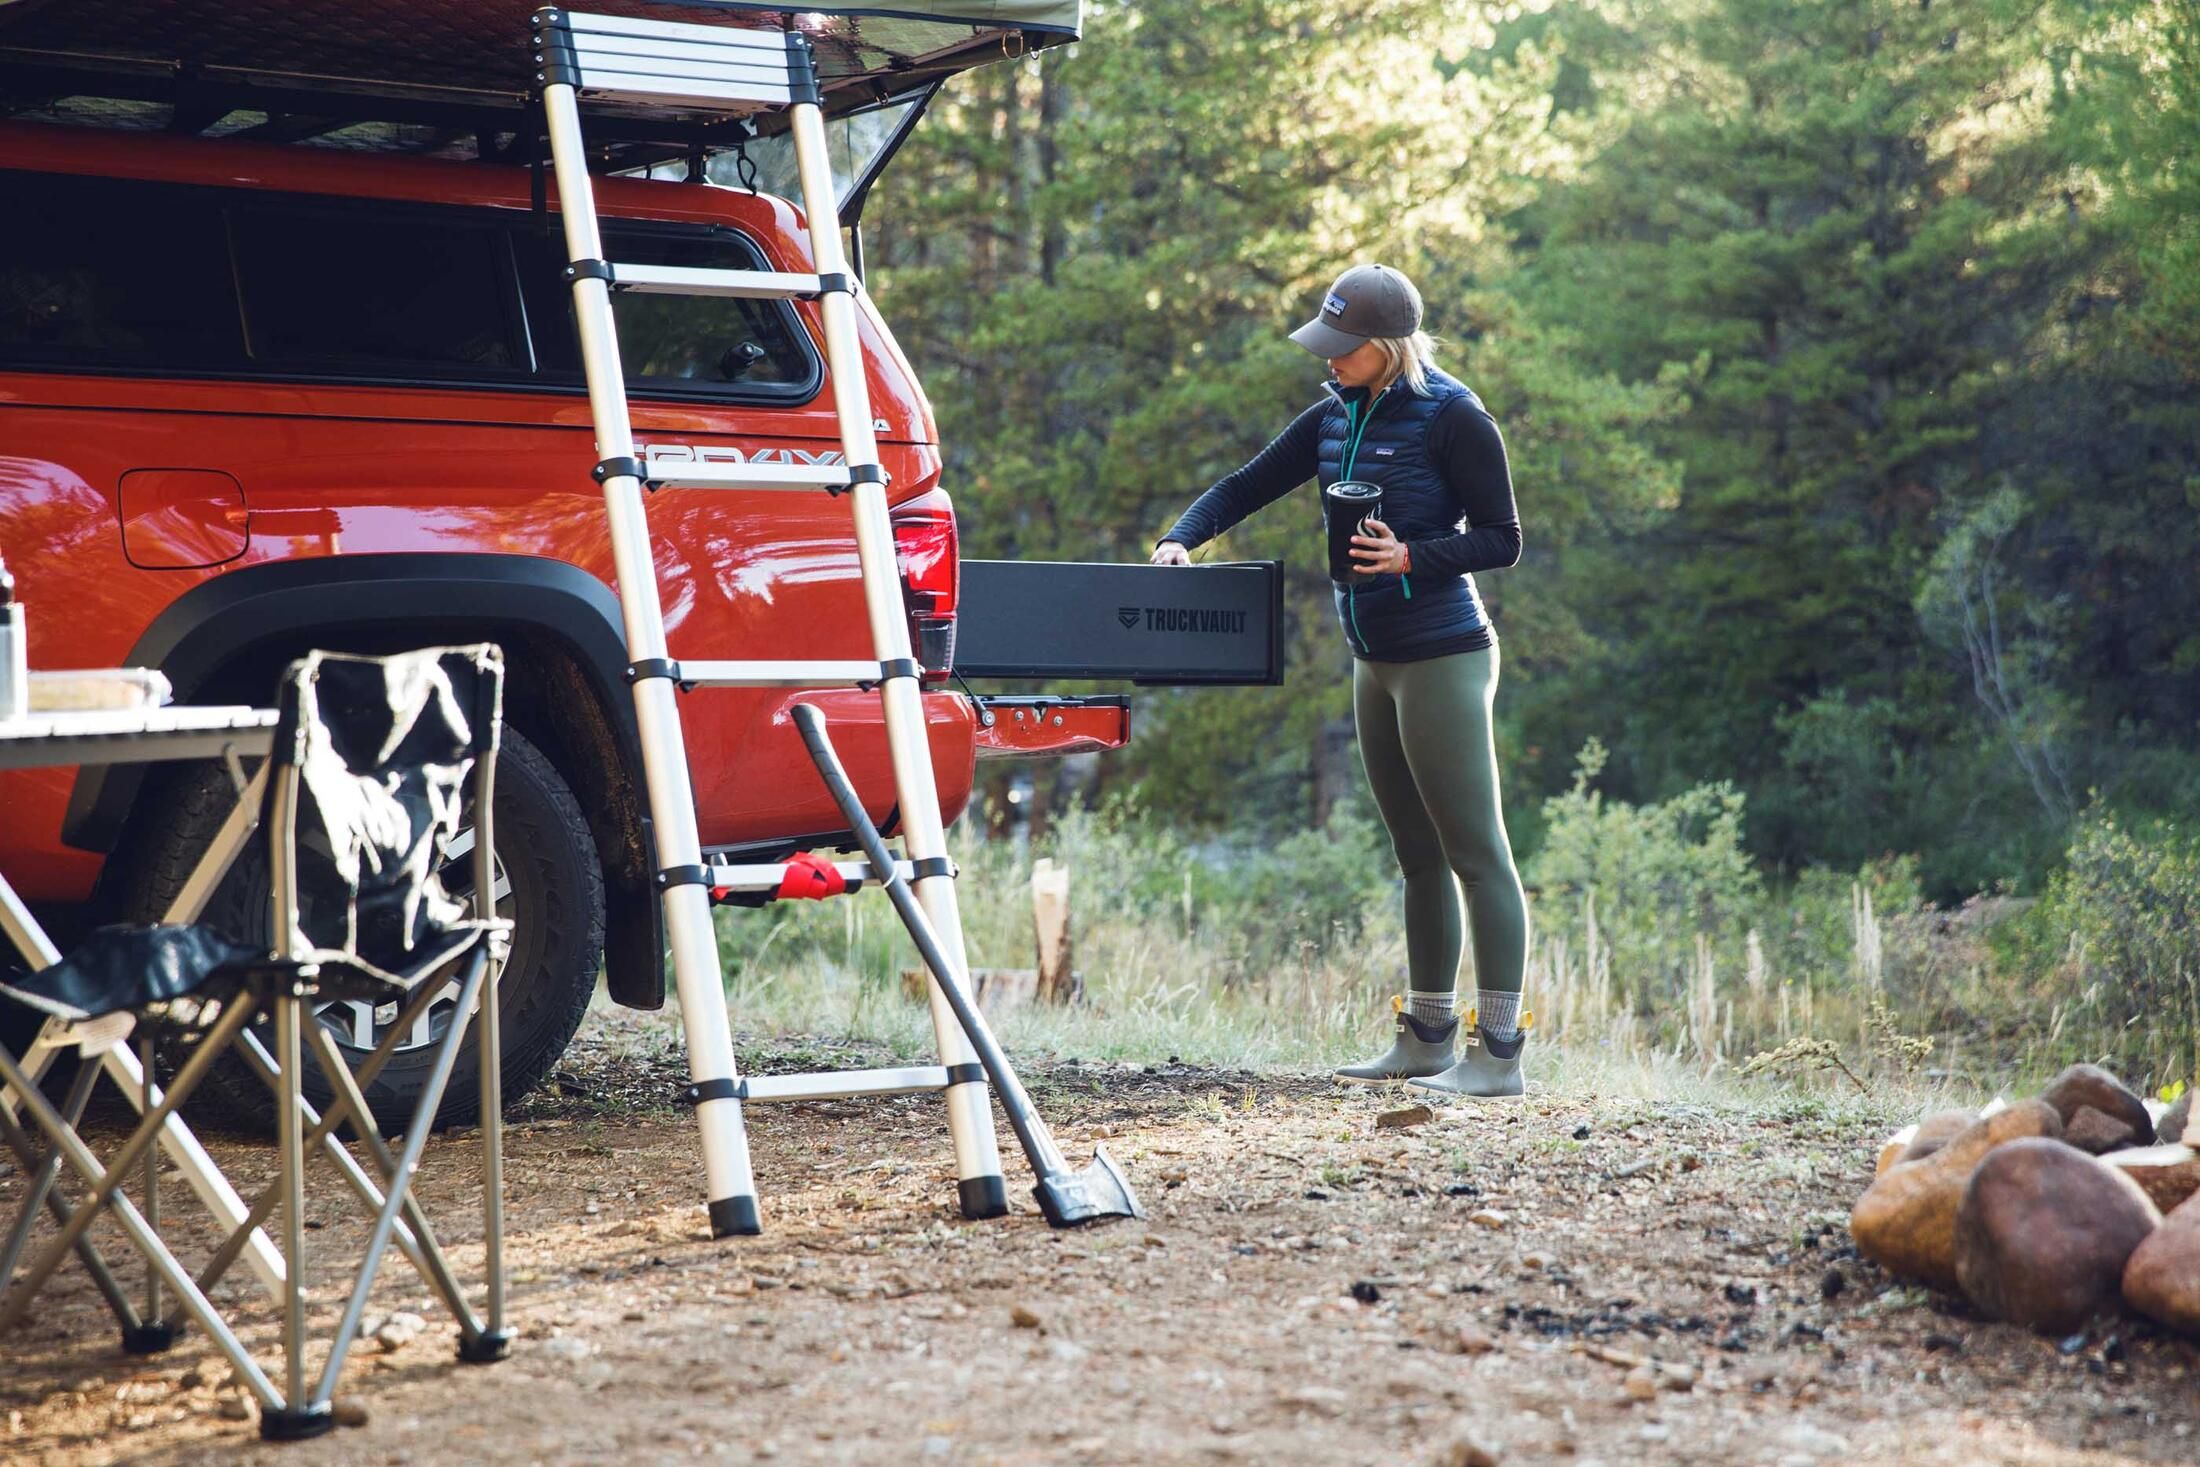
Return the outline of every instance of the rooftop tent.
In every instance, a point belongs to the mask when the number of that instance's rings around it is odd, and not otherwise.
[[[20,0],[0,0],[0,116],[193,133],[242,134],[275,142],[340,137],[353,145],[450,152],[461,137],[468,151],[503,154],[540,130],[530,113],[535,71],[529,20],[540,0]],[[1077,38],[1081,0],[920,0],[797,11],[735,0],[582,0],[581,11],[752,29],[798,29],[813,39],[828,114],[843,115],[922,90],[959,71]],[[590,116],[591,137],[613,143],[604,166],[630,166],[649,155],[721,145],[779,125],[774,115],[746,122],[735,114],[639,115],[605,108]]]

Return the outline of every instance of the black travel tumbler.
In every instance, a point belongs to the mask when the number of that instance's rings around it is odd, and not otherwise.
[[[1323,508],[1327,533],[1329,573],[1333,581],[1341,583],[1362,583],[1372,578],[1370,574],[1360,569],[1351,558],[1353,535],[1365,533],[1362,527],[1368,519],[1382,519],[1383,500],[1381,487],[1370,482],[1345,480],[1330,485],[1323,490]]]

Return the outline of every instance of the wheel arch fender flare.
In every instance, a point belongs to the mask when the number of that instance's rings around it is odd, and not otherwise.
[[[128,654],[126,665],[157,668],[169,678],[179,702],[215,698],[265,702],[274,689],[238,684],[241,673],[293,655],[324,633],[343,650],[387,650],[498,633],[556,648],[574,667],[602,717],[617,757],[612,779],[642,768],[632,697],[623,678],[627,659],[618,600],[606,583],[574,564],[546,557],[460,552],[392,552],[291,559],[246,566],[201,582],[176,598],[155,618]],[[614,999],[638,1007],[661,1007],[664,991],[662,916],[646,875],[651,862],[645,795],[637,788],[616,847],[599,850],[606,876],[606,966]],[[114,850],[146,779],[143,764],[80,768],[63,821],[62,837],[68,845],[105,854]]]

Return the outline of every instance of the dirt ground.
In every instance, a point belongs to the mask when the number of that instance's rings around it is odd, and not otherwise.
[[[1404,1102],[1305,1076],[1054,1063],[1026,1077],[1073,1154],[1101,1138],[1128,1167],[1150,1216],[1067,1234],[1047,1230],[1024,1194],[1010,1219],[966,1224],[953,1211],[952,1165],[938,1104],[927,1099],[753,1107],[750,1125],[768,1230],[760,1240],[708,1240],[695,1139],[668,1097],[683,1078],[675,1053],[594,1018],[552,1088],[520,1106],[508,1139],[514,1357],[492,1368],[456,1364],[449,1322],[400,1257],[385,1272],[376,1305],[423,1314],[427,1332],[389,1352],[363,1340],[340,1394],[364,1406],[367,1422],[308,1445],[262,1446],[202,1336],[148,1361],[125,1358],[83,1273],[66,1269],[26,1327],[0,1345],[0,1459],[11,1463],[222,1462],[351,1463],[768,1461],[775,1463],[1471,1463],[1463,1438],[1508,1463],[2190,1462],[2200,1448],[2200,1347],[2121,1320],[2059,1346],[1897,1286],[1854,1256],[1842,1222],[1870,1167],[1871,1128],[1798,1105],[1783,1116],[1551,1095],[1379,1130],[1377,1115]],[[479,1225],[458,1206],[475,1154],[462,1135],[430,1145],[424,1188],[464,1269],[478,1266]],[[338,1306],[336,1259],[354,1253],[366,1231],[324,1168],[308,1203],[324,1326]],[[778,1045],[761,1070],[881,1061],[849,1046]],[[241,1185],[270,1174],[264,1148],[222,1139],[213,1148]],[[268,1359],[275,1311],[254,1286],[233,1296]],[[22,1178],[0,1175],[10,1212]]]

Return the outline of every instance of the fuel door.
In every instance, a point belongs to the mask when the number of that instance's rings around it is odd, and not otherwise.
[[[133,566],[151,569],[203,568],[218,565],[242,556],[249,543],[249,514],[241,484],[226,472],[200,469],[155,468],[123,473],[118,488],[118,507],[126,557]]]

